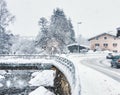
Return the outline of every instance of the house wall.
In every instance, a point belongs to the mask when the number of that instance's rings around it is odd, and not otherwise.
[[[106,34],[102,35],[91,40],[90,41],[90,48],[93,50],[97,49],[106,50],[115,51],[120,52],[120,39],[116,37],[108,35],[109,34]],[[108,44],[108,46],[104,46],[103,44]],[[99,46],[95,46],[95,44],[99,44]],[[113,46],[113,44],[117,44],[117,46]],[[106,36],[106,40],[105,38]]]

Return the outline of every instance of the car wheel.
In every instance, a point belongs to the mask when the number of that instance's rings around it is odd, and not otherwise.
[[[113,67],[113,64],[111,64],[111,67]]]
[[[118,68],[117,64],[114,64],[113,66],[114,68]]]

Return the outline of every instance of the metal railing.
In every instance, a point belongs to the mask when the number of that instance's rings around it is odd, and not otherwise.
[[[78,77],[77,72],[74,64],[72,64],[74,63],[69,60],[63,57],[57,56],[52,56],[50,57],[55,58],[53,59],[62,65],[58,67],[60,68],[58,69],[61,69],[61,72],[62,70],[68,80],[69,83],[72,91],[71,92],[72,95],[80,95],[81,94],[81,90],[79,76]]]

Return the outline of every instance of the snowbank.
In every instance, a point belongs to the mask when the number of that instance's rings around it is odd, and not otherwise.
[[[5,77],[1,75],[0,76],[0,80],[3,80]],[[2,87],[4,85],[0,83],[0,87]]]
[[[0,87],[3,87],[3,84],[0,83]]]
[[[56,73],[54,70],[45,70],[43,71],[34,73],[31,75],[34,75],[34,79],[33,77],[29,82],[30,85],[33,86],[52,86],[53,88],[54,84],[54,80]]]
[[[30,93],[29,95],[56,95],[45,88],[41,86],[39,87]]]
[[[0,80],[6,78],[4,76],[0,75]]]
[[[42,71],[39,71],[32,73],[31,76],[33,78],[41,72]]]

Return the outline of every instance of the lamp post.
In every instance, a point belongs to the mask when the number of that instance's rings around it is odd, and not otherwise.
[[[77,22],[78,32],[79,34],[79,25],[83,23],[81,22]]]
[[[78,32],[79,34],[79,25],[83,23],[81,22],[77,22]],[[78,43],[78,54],[80,52],[80,48]]]

